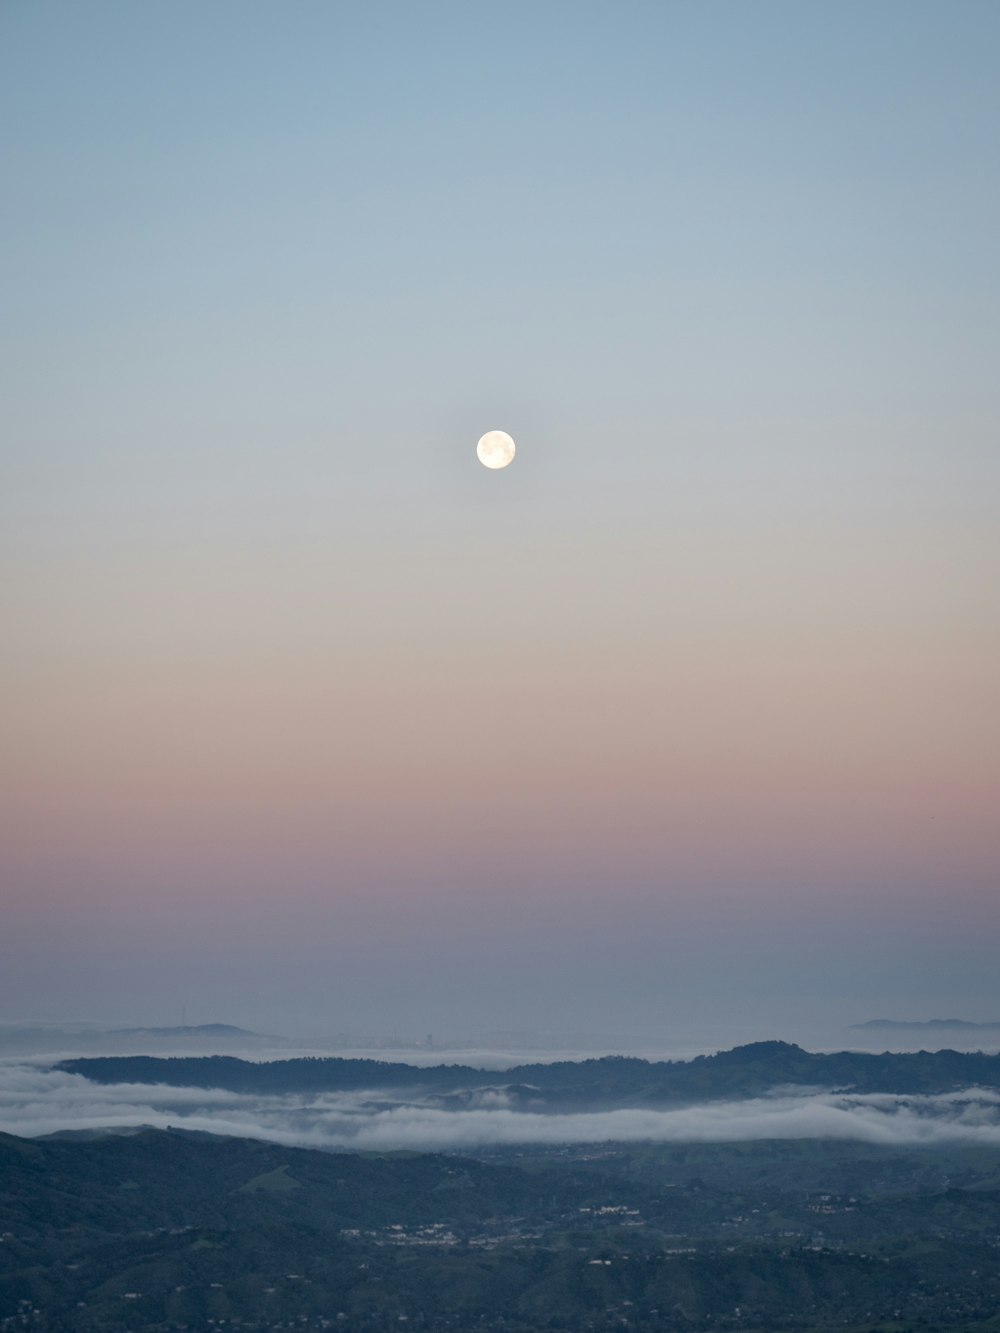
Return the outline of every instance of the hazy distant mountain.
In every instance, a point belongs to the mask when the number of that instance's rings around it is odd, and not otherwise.
[[[975,1022],[951,1018],[946,1019],[934,1018],[927,1020],[904,1021],[885,1019],[874,1019],[861,1023],[850,1025],[852,1030],[868,1030],[877,1029],[900,1030],[946,1029],[1000,1031],[1000,1022]]]
[[[758,1096],[778,1087],[827,1087],[868,1093],[939,1094],[973,1086],[1000,1087],[1000,1056],[942,1050],[936,1052],[812,1054],[793,1044],[769,1040],[686,1061],[655,1062],[624,1056],[517,1066],[500,1073],[456,1065],[424,1067],[366,1059],[317,1058],[251,1062],[232,1057],[159,1058],[150,1056],[69,1059],[57,1067],[103,1084],[145,1083],[259,1094],[308,1093],[381,1089],[440,1096],[454,1110],[485,1093],[501,1092],[515,1110],[559,1111],[636,1106],[675,1106],[715,1100]]]
[[[227,1038],[250,1038],[256,1040],[277,1040],[272,1036],[267,1036],[236,1026],[220,1023],[169,1027],[145,1027],[110,1029],[106,1035],[113,1036],[143,1036],[148,1035],[160,1038]]]
[[[201,1051],[207,1053],[259,1050],[291,1045],[285,1038],[259,1033],[228,1024],[218,1023],[157,1027],[109,1028],[94,1024],[0,1024],[0,1055],[21,1055],[74,1052],[112,1054],[138,1054],[153,1051]]]

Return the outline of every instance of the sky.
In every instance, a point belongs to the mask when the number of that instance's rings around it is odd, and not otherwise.
[[[2,848],[0,852],[0,1019],[157,1023],[225,1021],[290,1034],[521,1031],[792,1036],[806,1021],[845,1024],[874,1017],[1000,1019],[1000,538],[1000,175],[1000,9],[991,0],[453,3],[7,0],[0,8],[0,469]],[[497,473],[477,463],[475,441],[492,428],[518,441],[515,463]]]

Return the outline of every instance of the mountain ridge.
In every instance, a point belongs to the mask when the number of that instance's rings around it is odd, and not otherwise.
[[[971,1318],[998,1308],[1000,1281],[990,1240],[1000,1197],[1000,1153],[831,1143],[635,1146],[600,1156],[556,1150],[530,1158],[409,1153],[331,1153],[240,1138],[151,1129],[130,1136],[68,1142],[31,1140],[0,1133],[0,1330],[31,1328],[41,1333],[176,1333],[177,1329],[321,1330],[337,1327],[380,1333],[406,1326],[443,1332],[474,1328],[485,1333],[614,1333],[625,1326],[661,1333],[768,1328],[867,1333],[876,1326],[966,1329],[955,1317],[956,1302]],[[734,1321],[734,1307],[753,1309],[753,1320]],[[686,1305],[682,1322],[674,1309],[680,1292]]]
[[[561,1111],[590,1107],[677,1105],[760,1096],[782,1087],[824,1087],[858,1093],[932,1094],[951,1092],[971,1086],[1000,1087],[1000,1056],[949,1050],[873,1054],[865,1052],[811,1053],[792,1043],[765,1040],[685,1061],[654,1062],[628,1055],[516,1066],[501,1072],[454,1064],[429,1066],[342,1057],[313,1057],[254,1062],[231,1056],[175,1057],[134,1056],[84,1057],[61,1061],[55,1068],[99,1084],[127,1083],[156,1084],[257,1094],[392,1090],[463,1097],[487,1090],[501,1090],[521,1109]]]
[[[849,1030],[880,1030],[884,1029],[895,1030],[914,1030],[935,1029],[1000,1031],[1000,1021],[977,1022],[952,1018],[934,1018],[926,1020],[895,1020],[878,1018],[851,1025]]]

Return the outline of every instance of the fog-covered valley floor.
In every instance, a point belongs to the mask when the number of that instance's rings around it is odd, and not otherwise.
[[[727,1142],[743,1140],[828,1138],[888,1145],[913,1145],[958,1142],[1000,1145],[1000,1091],[986,1087],[959,1088],[927,1095],[853,1091],[829,1087],[776,1086],[757,1096],[719,1097],[682,1106],[618,1105],[553,1112],[541,1099],[534,1105],[530,1084],[507,1085],[502,1071],[487,1071],[444,1093],[432,1086],[395,1088],[390,1084],[339,1091],[293,1091],[270,1095],[211,1087],[168,1086],[149,1082],[97,1082],[40,1058],[0,1061],[0,1131],[24,1136],[138,1126],[171,1127],[323,1148],[460,1150],[493,1145],[647,1141],[658,1142]]]

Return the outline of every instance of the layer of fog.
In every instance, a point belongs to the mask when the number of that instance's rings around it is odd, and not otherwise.
[[[502,1088],[477,1091],[464,1110],[443,1109],[434,1098],[395,1097],[383,1090],[313,1095],[256,1096],[224,1091],[130,1084],[99,1085],[33,1061],[0,1061],[0,1131],[24,1136],[140,1125],[180,1128],[320,1148],[458,1150],[500,1145],[646,1141],[669,1142],[726,1142],[743,1140],[824,1138],[903,1146],[963,1143],[1000,1146],[1000,1094],[979,1088],[939,1096],[851,1095],[827,1090],[776,1090],[773,1094],[748,1100],[717,1102],[681,1109],[624,1109],[598,1112],[545,1115],[512,1109]]]

